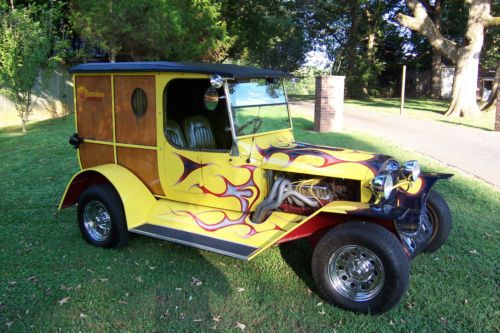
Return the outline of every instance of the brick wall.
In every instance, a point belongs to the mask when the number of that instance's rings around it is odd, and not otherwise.
[[[315,107],[314,130],[318,132],[323,132],[342,131],[342,122],[344,98],[344,76],[318,76],[316,80]]]

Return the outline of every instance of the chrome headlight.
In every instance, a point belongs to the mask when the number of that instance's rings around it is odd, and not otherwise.
[[[389,174],[380,174],[372,179],[371,184],[371,188],[374,193],[379,196],[383,196],[385,198],[383,199],[388,199],[390,196],[392,192],[393,188],[393,180],[391,175]]]
[[[418,162],[414,160],[410,161],[408,161],[404,163],[403,164],[400,171],[400,176],[403,180],[404,179],[412,181],[416,181],[418,178],[420,174],[420,166]]]

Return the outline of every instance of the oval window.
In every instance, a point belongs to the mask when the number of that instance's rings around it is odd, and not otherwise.
[[[133,92],[132,97],[132,107],[133,111],[137,117],[141,117],[146,113],[147,109],[147,98],[146,94],[144,90],[140,88],[136,88]]]
[[[204,95],[204,103],[206,108],[210,111],[211,111],[215,110],[218,104],[219,100],[217,89],[213,87],[208,87]]]

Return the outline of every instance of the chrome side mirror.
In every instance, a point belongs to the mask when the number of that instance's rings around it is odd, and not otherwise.
[[[211,86],[217,89],[221,88],[224,84],[224,82],[223,78],[219,75],[212,75],[210,79],[210,82]]]

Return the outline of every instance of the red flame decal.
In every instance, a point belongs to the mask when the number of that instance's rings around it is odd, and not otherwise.
[[[217,175],[225,182],[225,188],[223,192],[217,193],[213,191],[202,185],[196,184],[196,186],[201,189],[203,193],[213,195],[217,197],[224,198],[235,198],[239,201],[240,205],[241,211],[246,212],[250,210],[258,198],[260,193],[260,190],[256,183],[254,177],[254,173],[257,166],[249,165],[242,165],[235,168],[241,168],[246,169],[251,173],[248,179],[245,183],[238,185],[234,184],[225,177],[221,175]],[[254,199],[250,203],[250,199],[255,195]]]

